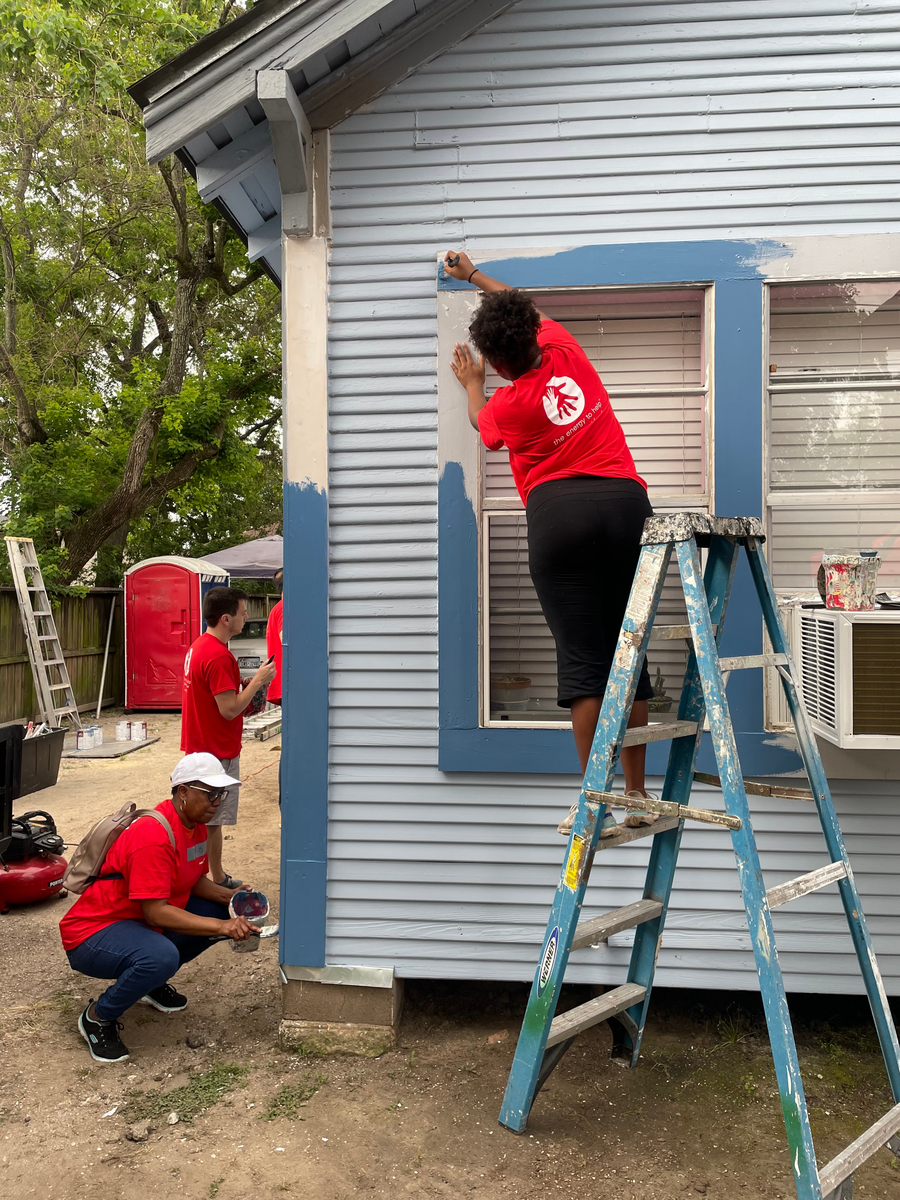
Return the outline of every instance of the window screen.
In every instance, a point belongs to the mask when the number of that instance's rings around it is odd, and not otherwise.
[[[647,480],[651,499],[661,508],[707,508],[707,377],[705,292],[697,288],[662,292],[586,293],[535,297],[540,308],[574,333],[600,375],[624,430],[639,473]],[[538,724],[569,721],[569,710],[556,707],[556,646],[544,619],[529,575],[526,519],[513,482],[506,449],[484,452],[482,481],[485,719],[490,722]],[[654,713],[676,715],[686,654],[683,642],[652,643],[648,662],[659,696],[651,705]],[[686,619],[675,567],[667,579],[660,607],[660,622],[683,623]],[[485,388],[489,394],[504,381],[489,374]]]
[[[883,560],[879,587],[900,586],[900,284],[895,281],[777,285],[770,288],[768,467],[770,559],[775,585],[782,591],[813,589],[822,553],[878,549]]]

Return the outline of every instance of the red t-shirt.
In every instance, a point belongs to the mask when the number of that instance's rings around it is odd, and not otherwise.
[[[192,643],[185,658],[182,694],[182,726],[181,747],[184,753],[205,752],[211,753],[221,760],[240,757],[243,723],[243,713],[229,721],[221,715],[214,696],[229,691],[241,692],[241,679],[237,662],[226,645],[207,631]]]
[[[103,874],[121,872],[123,879],[96,881],[79,897],[59,923],[64,950],[70,951],[99,931],[118,921],[131,920],[145,922],[140,900],[165,899],[175,907],[184,909],[192,890],[208,870],[207,850],[207,826],[198,823],[191,831],[182,824],[170,799],[157,805],[156,810],[165,816],[174,834],[176,845],[174,850],[163,826],[155,819],[148,817],[137,818],[114,842],[103,865]]]
[[[267,699],[273,702],[280,702],[282,697],[282,656],[283,626],[283,598],[272,609],[268,619],[266,635],[268,657],[274,655],[275,675],[267,690]]]
[[[523,503],[536,485],[555,479],[586,475],[633,479],[647,487],[639,475],[604,386],[577,340],[560,323],[544,318],[536,338],[543,351],[541,365],[525,373],[508,386],[497,389],[479,415],[479,430],[485,446],[495,450],[506,444],[514,479]]]

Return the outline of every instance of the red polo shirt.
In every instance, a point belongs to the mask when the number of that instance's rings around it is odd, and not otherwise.
[[[229,691],[241,692],[240,672],[236,660],[224,643],[207,631],[194,641],[185,657],[182,696],[182,728],[181,747],[184,753],[209,752],[221,760],[238,758],[241,753],[243,713],[229,721],[221,715],[214,696]]]
[[[190,831],[182,824],[170,799],[157,805],[155,809],[166,818],[174,834],[176,846],[174,850],[163,826],[155,819],[148,817],[137,818],[114,842],[103,865],[103,874],[121,872],[123,879],[97,880],[78,898],[59,923],[64,950],[72,950],[97,932],[116,922],[127,920],[145,922],[140,901],[150,899],[164,899],[177,908],[184,909],[193,889],[208,870],[206,825],[198,824]]]
[[[584,475],[634,479],[646,488],[646,483],[637,473],[621,427],[613,411],[607,393],[599,377],[577,340],[560,323],[544,318],[536,339],[543,352],[541,363],[505,387],[497,389],[479,415],[478,422],[482,440],[490,450],[507,445],[514,481],[524,504],[533,487],[550,480]]]

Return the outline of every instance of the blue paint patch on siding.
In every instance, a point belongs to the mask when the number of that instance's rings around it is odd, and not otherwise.
[[[790,244],[770,239],[759,240],[656,242],[583,246],[545,256],[513,257],[478,263],[479,267],[487,274],[511,285],[529,288],[542,287],[608,286],[665,283],[711,282],[715,280],[763,278],[767,262],[791,255]],[[474,289],[474,285],[455,280],[440,269],[438,279],[438,290]]]
[[[328,526],[327,495],[311,483],[284,483],[284,575],[282,797],[280,962],[298,966],[321,966],[325,964],[328,774]]]
[[[478,728],[478,533],[475,511],[465,492],[462,464],[451,462],[446,464],[438,485],[439,552],[438,557],[439,629],[439,703],[441,728]]]
[[[530,288],[685,283],[714,283],[715,362],[715,512],[720,515],[763,516],[763,283],[767,262],[791,254],[789,244],[767,239],[586,246],[549,255],[509,258],[481,264],[485,272],[511,284]],[[439,485],[439,672],[440,714],[439,767],[444,771],[580,774],[572,733],[567,730],[508,730],[479,728],[478,541],[475,511],[465,492],[462,468],[458,463],[446,463]],[[732,674],[727,696],[745,774],[785,774],[801,767],[799,755],[772,743],[772,735],[763,732],[763,672],[743,671]],[[762,617],[745,559],[740,558],[722,642],[722,654],[733,655],[762,652]],[[668,743],[648,745],[647,773],[664,774],[668,755]],[[716,771],[710,736],[704,736],[698,760],[699,770]],[[438,290],[473,289],[438,270]]]

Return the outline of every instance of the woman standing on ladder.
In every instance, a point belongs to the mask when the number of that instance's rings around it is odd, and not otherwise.
[[[475,358],[465,344],[455,345],[451,367],[468,396],[468,416],[489,450],[507,446],[515,484],[526,508],[530,573],[557,650],[558,704],[571,709],[574,736],[583,774],[586,767],[638,558],[643,524],[653,511],[603,384],[578,342],[565,328],[539,311],[526,293],[484,275],[464,253],[447,253],[443,270],[453,278],[474,283],[486,295],[468,330],[479,356]],[[624,818],[626,827],[654,824],[658,817],[642,809],[639,801],[649,797],[644,785],[645,745],[623,747],[620,756],[627,798],[635,802]],[[645,661],[628,725],[646,725],[652,688]],[[508,384],[485,398],[485,359]],[[608,809],[599,836],[612,837],[618,826]],[[577,808],[577,802],[557,829],[568,837]]]

